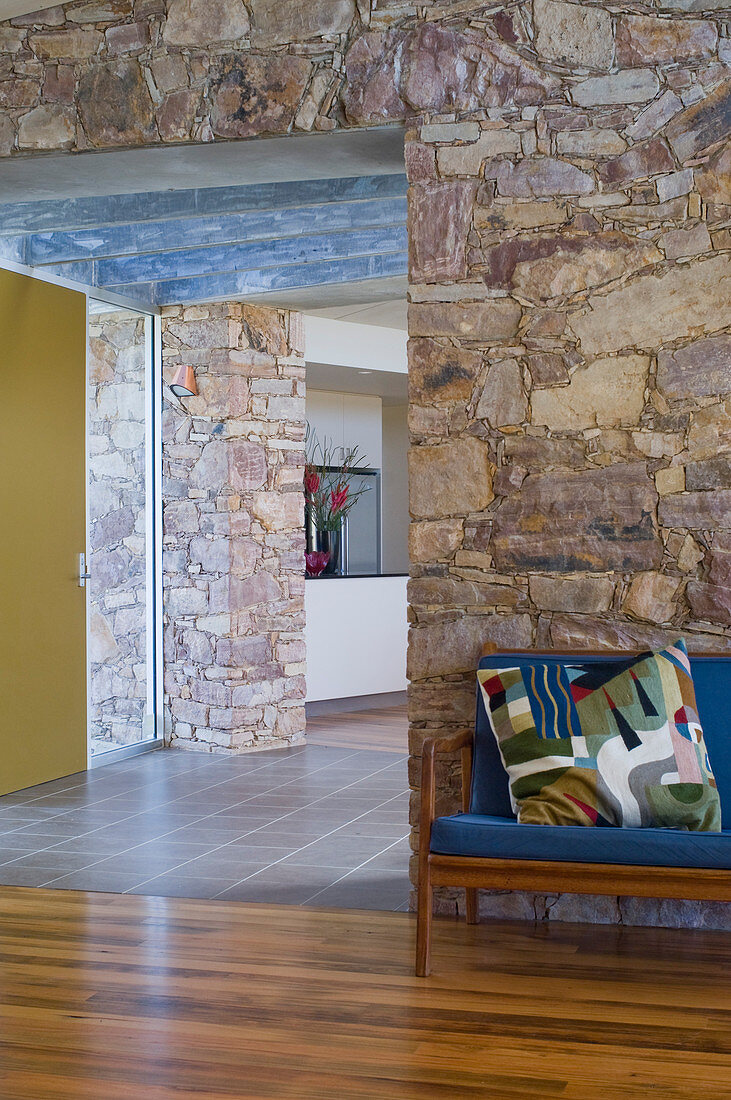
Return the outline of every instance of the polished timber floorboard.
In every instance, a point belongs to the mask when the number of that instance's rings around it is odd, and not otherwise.
[[[718,1100],[729,1095],[731,1076],[731,942],[722,933],[606,927],[493,923],[470,928],[452,921],[435,921],[433,977],[419,980],[412,975],[414,919],[407,914],[295,908],[206,901],[0,888],[0,1097],[4,1100],[260,1100],[375,1100],[396,1098],[613,1100],[651,1097],[673,1100]]]

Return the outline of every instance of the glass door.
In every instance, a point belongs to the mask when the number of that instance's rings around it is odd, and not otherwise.
[[[155,583],[156,481],[155,449],[154,320],[150,315],[90,299],[88,322],[87,467],[88,534],[86,560],[79,565],[87,590],[88,630],[88,711],[89,755],[92,766],[156,745],[156,587]]]

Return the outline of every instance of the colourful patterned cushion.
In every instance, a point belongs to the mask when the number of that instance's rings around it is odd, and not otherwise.
[[[534,824],[680,828],[701,831],[721,831],[720,801],[703,738],[685,644],[682,640],[657,653],[628,658],[625,668],[590,663],[552,666],[541,664],[505,669],[482,669],[477,672],[484,701],[509,779],[511,802],[520,822]]]

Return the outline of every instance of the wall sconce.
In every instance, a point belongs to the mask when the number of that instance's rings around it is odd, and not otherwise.
[[[180,366],[170,386],[171,391],[179,398],[197,396],[198,392],[193,366]]]

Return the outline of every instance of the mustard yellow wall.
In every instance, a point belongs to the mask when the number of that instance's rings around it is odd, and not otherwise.
[[[85,428],[86,306],[85,295],[7,271],[0,271],[0,795],[86,768],[86,632],[85,593],[77,584],[79,553],[85,550]]]

